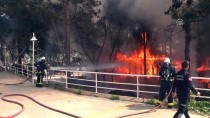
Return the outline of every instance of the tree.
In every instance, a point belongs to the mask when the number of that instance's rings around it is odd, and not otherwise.
[[[37,49],[46,50],[46,45],[48,42],[47,37],[47,33],[51,24],[52,19],[57,19],[56,12],[53,8],[53,4],[44,0],[1,0],[0,3],[1,12],[5,14],[9,17],[9,20],[13,22],[12,27],[9,28],[12,30],[10,38],[14,39],[9,43],[14,46],[10,46],[13,47],[17,46],[18,48],[18,54],[20,54],[21,53],[23,49],[22,45],[27,47],[29,50],[29,45],[31,44],[30,39],[32,37],[32,33],[35,32],[37,39],[38,37],[38,42]],[[19,63],[21,62],[20,58],[24,55],[20,55],[19,59]]]
[[[172,6],[169,7],[168,11],[166,11],[166,14],[171,14],[172,16],[172,18],[176,19],[180,18],[183,19],[184,23],[183,26],[183,30],[184,30],[186,35],[185,38],[185,60],[191,61],[190,60],[190,44],[192,39],[192,35],[191,33],[192,31],[191,26],[193,22],[199,22],[205,19],[209,15],[210,11],[210,1],[208,0],[200,0],[196,1],[192,0],[187,0],[186,2],[179,0],[172,0]]]
[[[73,29],[75,37],[75,43],[76,41],[78,45],[81,45],[82,51],[88,58],[91,63],[95,66],[97,66],[99,62],[103,62],[107,61],[112,62],[116,60],[116,55],[121,49],[124,43],[126,42],[127,38],[126,39],[128,32],[128,20],[122,19],[124,20],[119,21],[116,19],[120,19],[116,14],[111,11],[114,11],[108,8],[106,9],[112,12],[103,11],[105,12],[105,14],[101,13],[101,2],[100,2],[96,0],[90,0],[88,1],[77,1],[73,2],[74,10],[73,8],[72,14],[73,12],[72,19]],[[120,22],[122,21],[126,21],[126,23]]]
[[[72,17],[73,30],[75,38],[74,42],[75,42],[80,45],[81,45],[82,50],[89,60],[93,65],[97,66],[98,61],[100,57],[101,53],[103,49],[103,46],[101,47],[100,37],[101,31],[97,24],[97,22],[99,18],[99,16],[98,16],[100,12],[97,8],[100,4],[101,6],[101,2],[96,0],[81,0],[79,1],[75,0],[73,1],[72,2],[73,6]]]
[[[65,49],[66,59],[66,63],[69,64],[70,64],[70,52],[71,54],[70,49],[71,47],[70,46],[71,42],[70,44],[71,29],[71,20],[70,15],[71,17],[70,10],[70,0],[62,0],[63,6],[64,22],[65,26],[64,24],[65,28],[65,36],[66,40],[65,47],[66,51]]]
[[[4,49],[6,45],[5,40],[5,39],[7,36],[9,32],[9,27],[8,29],[9,22],[8,18],[5,14],[1,13],[0,14],[0,27],[1,25],[0,32],[0,55],[1,53],[0,58],[1,56],[0,60],[4,60],[5,58],[4,59],[5,54],[4,53],[5,49]]]

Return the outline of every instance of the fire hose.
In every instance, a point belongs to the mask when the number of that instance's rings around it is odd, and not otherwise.
[[[21,114],[24,109],[24,105],[15,101],[5,99],[4,97],[7,97],[9,95],[4,95],[1,99],[4,101],[16,104],[20,106],[21,106],[22,109],[20,110],[16,113],[12,115],[4,117],[5,116],[0,116],[0,118],[12,118],[20,114],[20,112]],[[10,95],[12,95],[11,93]]]
[[[123,118],[136,115],[143,114],[147,113],[154,112],[163,105],[164,101],[165,103],[166,101],[170,95],[172,91],[172,86],[173,88],[174,81],[173,81],[169,92],[165,98],[164,99],[162,103],[161,103],[157,106],[153,108],[146,111],[135,113],[121,116],[115,118]]]
[[[15,85],[22,84],[30,79],[31,78],[28,78],[20,82],[16,83],[8,84],[10,83],[0,83],[0,85]]]
[[[40,105],[41,106],[56,112],[66,115],[77,118],[82,118],[82,117],[72,114],[56,109],[53,108],[45,105],[30,97],[26,95],[20,94],[7,94],[9,95],[4,95],[1,99],[4,101],[16,104],[20,106],[21,106],[21,110],[20,110],[16,113],[12,115],[8,116],[0,116],[0,118],[12,118],[16,116],[17,116],[23,112],[25,108],[24,109],[24,105],[18,102],[6,99],[8,97],[19,96],[27,98]],[[154,112],[159,108],[161,107],[159,106],[163,106],[162,105],[168,98],[172,91],[172,86],[169,92],[165,98],[162,103],[155,107],[146,111],[130,114],[117,117],[115,118],[123,118],[136,115],[143,114],[147,113]],[[1,83],[0,84],[1,85],[16,85],[21,84],[25,82],[31,78],[28,78],[23,81],[18,83],[9,84]],[[172,85],[173,87],[173,82]],[[2,94],[1,92],[0,94]]]
[[[6,99],[8,97],[18,96],[25,97],[33,101],[41,106],[54,111],[62,114],[70,116],[76,118],[82,118],[82,117],[68,113],[57,109],[55,109],[51,107],[45,105],[30,97],[26,95],[20,94],[7,94],[9,95],[4,95],[1,99],[4,101],[16,104],[20,106],[21,106],[21,110],[20,110],[16,113],[12,115],[8,116],[0,116],[0,118],[15,118],[13,117],[17,116],[23,112],[25,108],[24,109],[24,105],[18,102]],[[3,85],[16,85],[21,84],[27,81],[28,80],[30,79],[28,78],[23,81],[18,83],[9,84],[1,83],[0,84]],[[0,94],[2,94],[1,92]]]

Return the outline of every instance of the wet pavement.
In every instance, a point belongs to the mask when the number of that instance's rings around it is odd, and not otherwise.
[[[29,96],[42,103],[50,107],[64,111],[84,118],[116,118],[120,116],[135,113],[141,112],[153,108],[154,106],[149,105],[136,102],[118,100],[116,101],[108,99],[103,96],[99,97],[89,96],[83,95],[85,94],[80,95],[70,92],[62,91],[47,87],[40,88],[36,88],[30,81],[26,81],[25,83],[17,85],[0,85],[0,97],[6,94],[23,94]],[[22,113],[14,118],[71,118],[71,117],[45,108],[39,105],[27,98],[19,96],[13,97],[8,97],[8,99],[17,101],[24,105],[25,109]],[[132,116],[126,117],[127,118],[172,118],[177,109],[167,109],[161,108],[154,112]],[[0,116],[8,116],[13,114],[22,108],[20,106],[0,100]],[[21,77],[8,72],[0,71],[0,83],[14,83],[19,82],[24,80],[26,78],[21,78]],[[199,115],[193,114],[189,114],[193,118],[208,118]]]

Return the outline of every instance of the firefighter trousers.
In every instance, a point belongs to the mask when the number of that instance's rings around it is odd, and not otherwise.
[[[172,82],[162,81],[161,82],[159,93],[159,103],[160,103],[164,100],[166,96],[170,91],[172,86]],[[168,100],[168,107],[172,107],[173,105],[173,98],[171,92],[170,94],[167,100]]]
[[[36,87],[42,87],[43,77],[44,77],[44,73],[37,73],[37,78]]]
[[[179,98],[181,99],[177,99],[179,100],[178,109],[173,118],[177,118],[180,114],[184,114],[185,116],[185,118],[190,118],[189,114],[188,113],[188,106],[189,102],[188,98]]]

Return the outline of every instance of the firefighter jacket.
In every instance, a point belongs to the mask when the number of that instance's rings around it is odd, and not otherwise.
[[[45,69],[47,69],[47,67],[45,61],[46,60],[42,60],[38,62],[34,65],[37,67],[37,73],[43,73],[44,74],[45,73]]]
[[[175,80],[173,85],[172,92],[175,92],[175,88],[176,90],[176,91],[178,98],[188,99],[190,94],[190,90],[195,94],[197,94],[198,91],[196,91],[192,82],[192,78],[190,76],[189,72],[187,70],[183,69],[182,69],[178,72],[177,72]]]
[[[160,70],[159,74],[161,79],[161,81],[172,82],[175,77],[176,73],[176,71],[174,67],[169,63],[164,63]]]

